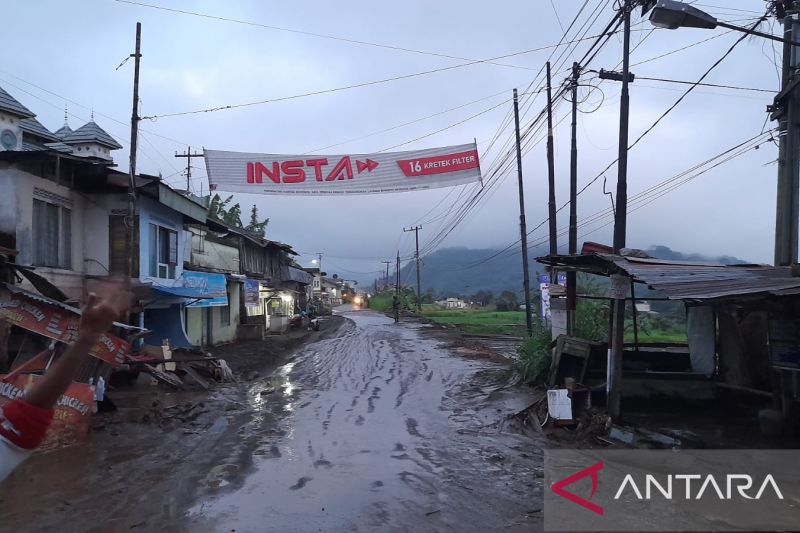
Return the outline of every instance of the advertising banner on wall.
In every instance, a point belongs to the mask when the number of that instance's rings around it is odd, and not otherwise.
[[[228,305],[228,300],[226,286],[227,282],[224,274],[199,272],[184,270],[179,282],[182,288],[196,292],[201,299],[188,304],[187,307],[216,307]]]
[[[265,194],[326,195],[375,194],[423,190],[472,183],[480,180],[481,174],[476,143],[412,151],[365,154],[313,155],[287,155],[204,150],[205,161],[211,190],[230,192]]]
[[[549,321],[551,317],[550,300],[550,294],[551,276],[548,274],[539,274],[539,284],[541,296],[541,316],[544,321]],[[566,272],[558,272],[557,284],[564,286],[566,285]]]
[[[0,319],[32,332],[66,344],[73,343],[77,338],[80,318],[77,308],[71,311],[65,306],[57,306],[19,293],[0,300]],[[90,355],[116,367],[124,363],[126,356],[130,350],[130,344],[123,340],[110,334],[103,334],[90,351]]]
[[[54,418],[39,449],[50,449],[84,441],[88,434],[94,399],[94,392],[92,387],[84,383],[72,383],[64,394],[59,397],[54,408]],[[0,406],[20,396],[37,381],[41,379],[41,376],[32,374],[19,374],[6,381],[0,382]],[[0,376],[1,380],[6,376]]]
[[[260,281],[256,280],[247,279],[245,282],[245,306],[258,306],[259,304]]]

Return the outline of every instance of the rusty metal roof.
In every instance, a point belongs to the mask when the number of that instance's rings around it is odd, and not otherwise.
[[[790,267],[776,267],[760,265],[726,265],[718,263],[697,263],[682,261],[671,261],[648,258],[628,257],[611,254],[592,254],[588,255],[547,256],[536,259],[541,263],[570,270],[608,276],[617,273],[623,273],[674,300],[698,300],[731,299],[769,295],[780,296],[800,295],[800,277],[792,276]]]

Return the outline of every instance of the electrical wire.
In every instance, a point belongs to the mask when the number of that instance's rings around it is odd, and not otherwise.
[[[160,10],[173,13],[239,24],[271,30],[308,36],[337,41],[353,44],[410,53],[463,61],[475,61],[473,59],[436,52],[422,50],[393,45],[384,44],[331,35],[271,25],[250,21],[173,8],[129,0],[114,0],[119,3]],[[502,63],[496,63],[491,60],[483,63],[506,67],[527,70],[534,70],[529,67]]]
[[[236,104],[231,104],[202,109],[178,112],[165,113],[142,117],[142,120],[153,120],[157,119],[215,112],[267,104],[344,91],[359,88],[378,85],[452,70],[492,61],[498,59],[517,56],[553,48],[559,45],[550,45],[542,47],[534,48],[481,60],[476,60],[449,66],[403,75],[333,88],[274,98]],[[587,37],[582,40],[588,40],[593,37]]]
[[[708,83],[702,83],[680,80],[639,76],[635,76],[637,80],[645,80],[679,84],[690,85],[694,85],[708,87],[722,88],[729,89],[747,91],[761,92],[774,94],[776,91],[773,89],[768,89],[748,87],[737,86]]]
[[[311,150],[305,153],[311,154],[352,142],[368,138],[385,133],[410,125],[414,124],[472,105],[508,93],[504,90],[482,98],[475,100],[441,111],[383,129],[379,130],[357,137]]]

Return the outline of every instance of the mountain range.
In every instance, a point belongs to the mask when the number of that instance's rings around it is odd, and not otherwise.
[[[520,291],[522,283],[522,269],[519,249],[505,251],[498,249],[475,249],[463,247],[455,247],[438,250],[422,258],[421,275],[423,293],[431,289],[437,297],[473,295],[479,290],[490,291],[497,294],[505,290]],[[667,260],[705,262],[717,262],[725,264],[741,264],[747,261],[731,256],[711,257],[695,253],[683,253],[662,245],[655,245],[643,251],[653,257]],[[415,266],[413,260],[401,268],[401,278],[404,284],[412,286],[415,282]],[[531,285],[536,287],[538,275],[546,273],[545,266],[532,260],[530,264]],[[546,246],[530,249],[530,257],[534,258],[546,255],[548,251]]]

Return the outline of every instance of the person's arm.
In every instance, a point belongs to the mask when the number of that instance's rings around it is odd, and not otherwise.
[[[51,408],[70,385],[77,370],[100,336],[80,334],[76,342],[68,346],[64,352],[44,375],[25,395],[24,400],[30,405],[46,409]]]
[[[51,408],[70,385],[77,370],[101,335],[110,329],[114,321],[128,309],[129,295],[121,290],[118,286],[110,286],[100,298],[96,293],[90,293],[86,305],[83,309],[80,322],[78,339],[74,343],[67,347],[63,354],[45,374],[43,378],[27,392],[24,398],[28,404],[45,409]]]

